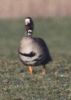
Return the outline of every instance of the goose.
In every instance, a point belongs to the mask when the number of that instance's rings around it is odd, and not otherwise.
[[[31,75],[33,72],[33,67],[35,66],[39,66],[37,67],[42,66],[42,74],[43,76],[46,72],[46,64],[50,62],[51,60],[52,62],[51,54],[50,56],[49,50],[45,42],[42,38],[32,36],[34,28],[34,26],[33,19],[30,17],[26,17],[24,21],[25,25],[25,31],[26,29],[25,36],[21,39],[19,49],[19,57],[23,64],[27,66],[25,67],[28,67],[28,70]]]

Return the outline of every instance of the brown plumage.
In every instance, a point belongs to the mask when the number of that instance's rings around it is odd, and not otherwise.
[[[23,37],[20,43],[19,52],[19,56],[24,65],[28,66],[29,67],[29,71],[32,75],[32,68],[33,66],[37,66],[42,65],[43,67],[42,75],[43,74],[45,73],[45,65],[51,61],[53,59],[51,57],[47,46],[43,39],[35,37],[32,36],[33,28],[33,22],[31,17],[31,19],[30,21],[30,17],[26,17],[28,18],[25,18],[25,20],[26,26],[25,24],[26,30],[26,36]],[[29,28],[28,26],[29,24]]]

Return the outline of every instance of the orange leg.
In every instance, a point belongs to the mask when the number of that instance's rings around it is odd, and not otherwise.
[[[32,75],[33,70],[31,65],[30,67],[29,65],[28,70],[31,75]]]
[[[42,75],[45,75],[46,73],[46,69],[45,65],[41,66],[43,67],[42,70]]]

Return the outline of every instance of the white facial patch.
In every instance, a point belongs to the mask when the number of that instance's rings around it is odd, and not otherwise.
[[[28,25],[30,23],[30,19],[26,18],[28,19],[25,19],[25,25]]]

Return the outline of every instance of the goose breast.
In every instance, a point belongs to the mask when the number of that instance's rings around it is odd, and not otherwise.
[[[38,38],[29,37],[25,37],[21,40],[20,44],[20,48],[19,49],[20,55],[19,53],[21,60],[22,60],[24,64],[29,65],[38,65],[43,63],[43,61],[44,63],[46,59],[48,61],[50,58],[49,52],[47,47],[45,43],[42,39]]]

